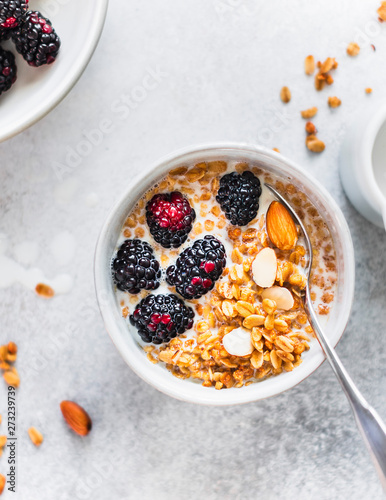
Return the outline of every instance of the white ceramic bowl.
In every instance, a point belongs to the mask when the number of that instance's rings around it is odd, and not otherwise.
[[[113,208],[105,221],[96,247],[95,264],[95,281],[98,300],[105,325],[116,347],[130,367],[147,382],[163,392],[178,399],[196,403],[215,405],[228,405],[244,403],[270,397],[293,387],[312,373],[324,361],[324,356],[316,340],[304,357],[303,363],[291,372],[281,374],[242,388],[234,388],[218,391],[213,388],[206,388],[194,381],[177,379],[160,364],[155,365],[149,362],[121,315],[121,311],[116,301],[111,273],[111,261],[118,237],[127,215],[141,196],[171,169],[182,164],[187,164],[214,159],[247,161],[279,175],[286,177],[310,198],[329,226],[336,247],[338,274],[338,287],[334,304],[326,333],[332,344],[336,345],[342,335],[348,320],[352,304],[354,288],[354,255],[352,242],[348,227],[342,213],[325,188],[318,183],[296,165],[279,154],[265,148],[239,144],[226,143],[205,145],[174,153],[154,164],[139,177],[130,181],[126,191]]]
[[[377,137],[386,124],[386,105],[371,107],[365,111],[361,110],[353,120],[342,145],[340,159],[340,174],[343,186],[347,195],[351,202],[362,215],[374,224],[380,227],[386,227],[386,198],[382,193],[376,180],[374,168],[384,169],[384,146],[375,148],[376,140],[384,142],[384,132],[381,137]]]
[[[96,47],[103,28],[107,10],[108,0],[43,0],[37,1],[31,0],[29,9],[38,10],[52,21],[54,27],[61,39],[62,45],[57,59],[52,65],[36,68],[30,67],[16,51],[11,41],[4,43],[4,48],[10,49],[16,56],[18,72],[18,79],[11,89],[0,96],[0,142],[17,134],[32,125],[48,113],[65,97],[75,84],[88,64]]]

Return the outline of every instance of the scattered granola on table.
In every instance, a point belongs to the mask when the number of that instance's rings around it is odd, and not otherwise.
[[[264,183],[269,182],[289,200],[304,222],[314,247],[314,262],[311,284],[312,299],[321,319],[327,318],[333,304],[337,277],[333,242],[325,222],[307,197],[292,184],[251,163],[218,161],[202,162],[192,166],[183,165],[173,170],[144,195],[127,217],[113,257],[113,269],[117,300],[121,308],[123,318],[134,327],[131,334],[135,335],[150,363],[161,364],[175,376],[217,389],[239,388],[265,378],[295,369],[302,361],[302,355],[311,348],[313,334],[299,296],[306,283],[304,270],[307,260],[303,239],[286,208],[275,199]],[[145,254],[137,255],[127,252],[128,240],[136,228],[142,229],[143,239],[150,247]],[[164,246],[154,240],[146,221],[151,212],[152,231],[166,230],[164,241],[175,242],[175,246]],[[176,231],[177,226],[182,228],[187,239],[181,242]],[[166,281],[153,273],[162,268],[166,271]]]

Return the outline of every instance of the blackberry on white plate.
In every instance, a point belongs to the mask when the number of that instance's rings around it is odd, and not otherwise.
[[[14,31],[12,35],[12,39],[15,44],[17,50],[30,65],[37,67],[47,64],[53,63],[56,59],[61,44],[60,39],[53,28],[50,20],[46,18],[38,11],[29,11],[26,15],[24,19]]]
[[[7,51],[0,47],[0,95],[4,92],[10,89],[13,84],[16,80],[17,76],[17,68],[15,62],[15,57],[11,52]]]

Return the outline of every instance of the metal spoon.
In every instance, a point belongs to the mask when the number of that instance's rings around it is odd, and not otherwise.
[[[312,244],[305,228],[301,220],[286,199],[269,184],[265,184],[281,203],[288,209],[294,220],[300,227],[304,235],[306,242],[308,261],[305,271],[306,272],[307,282],[305,289],[300,294],[308,319],[325,354],[332,368],[342,387],[351,406],[358,427],[373,461],[384,490],[386,493],[386,427],[378,414],[367,402],[361,394],[348,374],[330,342],[325,335],[319,323],[310,298],[310,285],[309,280],[313,259]]]

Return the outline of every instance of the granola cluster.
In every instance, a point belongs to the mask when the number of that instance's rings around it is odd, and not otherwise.
[[[218,389],[243,386],[272,375],[277,375],[285,371],[291,371],[302,362],[302,353],[309,350],[313,332],[309,324],[299,296],[306,283],[303,269],[308,261],[300,233],[296,246],[288,250],[281,250],[274,246],[268,235],[266,221],[267,207],[262,207],[256,218],[245,227],[232,226],[225,217],[215,199],[219,185],[219,176],[225,172],[251,170],[261,181],[270,183],[288,199],[304,222],[314,247],[314,262],[311,283],[312,300],[320,315],[328,315],[333,301],[336,281],[335,254],[330,233],[325,223],[307,197],[291,183],[285,183],[256,166],[245,163],[228,164],[222,160],[197,164],[190,168],[183,166],[172,171],[157,185],[142,198],[128,218],[122,232],[122,237],[148,237],[144,216],[146,203],[155,193],[176,188],[186,196],[198,215],[188,240],[193,240],[204,233],[216,235],[227,247],[227,266],[213,290],[199,299],[186,302],[195,309],[195,321],[193,329],[161,346],[147,345],[143,348],[152,363],[164,363],[167,369],[175,376],[182,379],[194,379],[204,386]],[[276,274],[272,288],[263,288],[257,285],[253,275],[253,261],[264,248],[271,248],[275,253],[277,261]],[[242,356],[231,354],[224,348],[223,337],[241,328],[250,333],[250,351]],[[177,250],[167,251],[155,243],[154,249],[164,267],[177,257]],[[129,297],[123,294],[118,295],[124,318],[128,316],[139,297]],[[175,288],[166,285],[170,292],[175,293]]]

